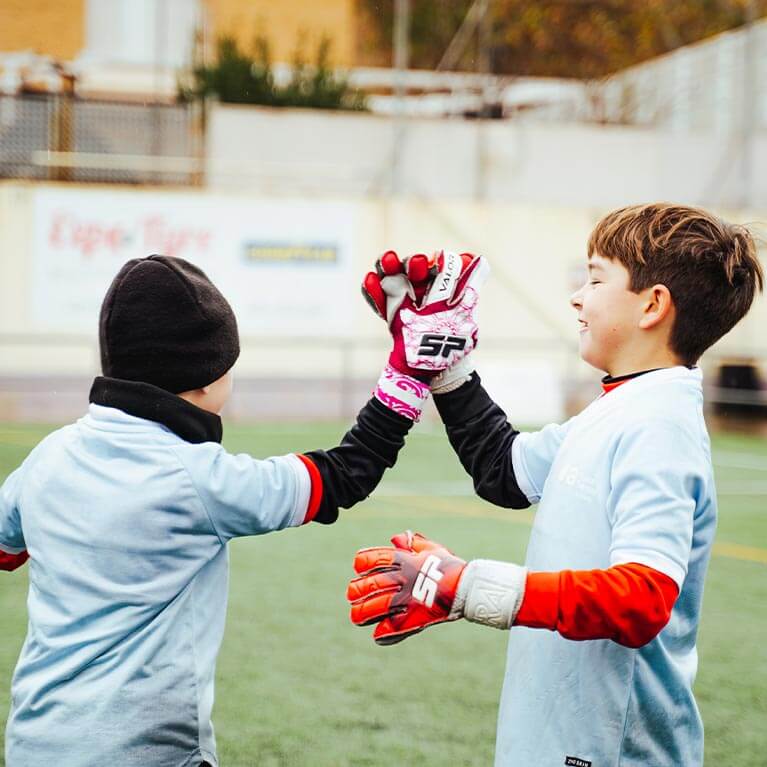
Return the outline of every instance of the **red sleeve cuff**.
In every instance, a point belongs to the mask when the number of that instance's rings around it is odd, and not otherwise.
[[[668,576],[654,569],[638,563],[627,563],[600,570],[578,571],[565,570],[555,573],[528,573],[525,595],[514,625],[555,630],[568,639],[577,640],[610,639],[625,646],[640,647],[653,639],[668,622],[678,593],[676,583]]]
[[[17,554],[11,554],[1,551],[0,552],[0,570],[12,571],[23,565],[29,558],[28,552],[24,551]]]
[[[543,628],[555,630],[557,626],[559,611],[559,572],[529,572],[526,581],[525,592],[522,603],[515,619],[515,625],[521,625],[533,628]]]
[[[310,496],[306,513],[303,524],[307,524],[313,520],[317,514],[322,499],[323,489],[323,483],[321,475],[318,468],[311,459],[304,455],[298,453],[297,457],[302,461],[309,474],[311,485]]]

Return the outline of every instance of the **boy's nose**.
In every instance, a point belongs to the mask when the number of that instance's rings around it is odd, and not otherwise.
[[[571,306],[577,310],[581,308],[582,304],[581,295],[581,289],[579,289],[573,293],[570,298],[570,302]]]

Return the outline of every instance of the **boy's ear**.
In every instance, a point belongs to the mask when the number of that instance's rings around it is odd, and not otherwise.
[[[673,314],[674,306],[670,291],[664,284],[656,284],[645,290],[646,300],[643,306],[643,311],[639,323],[639,327],[643,329],[650,329],[658,325]]]

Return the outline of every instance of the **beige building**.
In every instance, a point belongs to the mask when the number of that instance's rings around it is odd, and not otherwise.
[[[85,46],[85,28],[86,0],[1,0],[0,5],[0,53],[28,51],[66,61],[76,58]]]
[[[273,61],[290,63],[299,40],[304,39],[304,49],[310,56],[323,36],[330,39],[332,64],[349,67],[355,63],[356,31],[355,0],[282,0],[146,0],[140,3],[130,0],[4,0],[0,4],[0,55],[26,51],[66,62],[79,61],[91,66],[102,64],[108,66],[124,64],[152,67],[177,67],[189,61],[195,31],[204,28],[206,40],[212,42],[222,34],[232,34],[246,47],[250,47],[257,33],[269,39]]]
[[[275,61],[291,61],[300,37],[305,36],[308,49],[313,51],[322,35],[332,40],[331,54],[334,63],[340,66],[352,66],[355,62],[355,0],[289,0],[281,2],[270,0],[204,0],[210,30],[216,35],[224,33],[233,34],[245,47],[251,44],[256,33],[265,33],[270,42]]]

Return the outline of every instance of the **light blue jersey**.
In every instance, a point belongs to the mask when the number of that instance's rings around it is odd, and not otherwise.
[[[224,628],[228,574],[227,543],[232,537],[264,533],[303,523],[311,489],[308,472],[295,455],[259,461],[245,455],[233,456],[216,443],[191,444],[158,423],[131,416],[116,409],[93,405],[83,419],[48,436],[0,489],[0,548],[8,552],[29,551],[28,633],[13,678],[11,711],[6,730],[6,764],[13,767],[102,767],[177,767],[217,761],[211,717],[215,664]]]
[[[500,707],[496,753],[496,766],[689,767],[703,763],[703,728],[692,690],[697,666],[696,633],[700,616],[704,579],[716,525],[716,503],[709,442],[702,411],[701,371],[678,367],[642,374],[604,395],[567,423],[517,437],[513,444],[514,471],[521,489],[533,503],[539,502],[525,563],[533,571],[605,568],[630,561],[647,565],[671,577],[681,589],[668,624],[654,640],[635,650],[607,640],[571,641],[553,632],[514,626],[510,633],[507,668]]]

